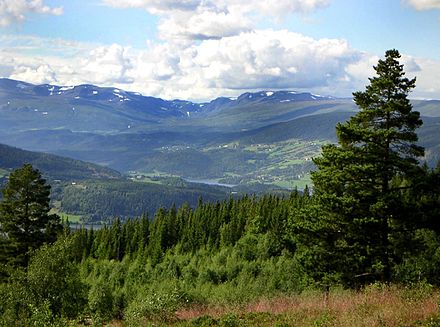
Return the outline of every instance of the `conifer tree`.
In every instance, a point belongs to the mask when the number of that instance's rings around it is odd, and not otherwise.
[[[3,190],[3,199],[0,205],[0,235],[5,238],[8,248],[8,256],[7,261],[22,265],[26,265],[28,261],[28,257],[27,252],[32,249],[36,249],[45,243],[53,242],[56,238],[56,233],[62,229],[59,216],[49,213],[50,208],[49,203],[50,187],[42,177],[39,171],[35,169],[29,164],[25,164],[23,167],[16,170],[10,174],[8,182]]]
[[[320,244],[319,252],[322,258],[327,252],[334,266],[327,269],[339,275],[348,283],[354,283],[367,275],[370,279],[390,280],[391,276],[393,229],[397,222],[400,227],[405,216],[400,210],[400,188],[391,182],[398,176],[407,177],[421,171],[416,158],[423,155],[424,149],[416,145],[417,137],[415,131],[422,123],[419,113],[413,110],[407,94],[415,87],[415,79],[409,79],[404,76],[403,65],[399,64],[400,53],[396,50],[388,50],[384,60],[379,60],[378,65],[374,67],[377,76],[369,79],[370,83],[364,92],[354,92],[354,100],[361,110],[345,123],[339,123],[336,128],[339,145],[327,145],[322,148],[322,156],[314,160],[318,170],[312,174],[318,210],[314,211],[313,226],[305,224],[304,229],[310,230],[308,243]]]

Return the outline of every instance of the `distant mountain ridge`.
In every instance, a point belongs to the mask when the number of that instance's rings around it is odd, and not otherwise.
[[[48,84],[36,85],[24,82],[4,78],[0,78],[0,88],[3,92],[8,91],[20,96],[24,96],[56,97],[65,99],[71,106],[84,104],[108,102],[118,107],[122,108],[126,107],[134,109],[138,109],[151,112],[160,117],[168,116],[181,117],[190,117],[191,114],[203,112],[209,112],[220,107],[227,107],[233,105],[240,105],[252,103],[269,103],[299,101],[315,101],[336,99],[333,97],[323,96],[305,92],[287,91],[263,91],[251,93],[247,92],[236,98],[227,98],[223,97],[217,98],[209,102],[197,103],[184,100],[165,100],[150,96],[145,96],[137,92],[125,91],[119,88],[103,87],[87,84],[75,86],[60,86]]]
[[[335,124],[346,120],[358,110],[352,99],[337,98],[305,92],[264,90],[256,92],[246,92],[236,98],[220,97],[208,102],[198,103],[182,100],[168,100],[147,96],[113,87],[100,87],[92,85],[62,86],[44,84],[38,85],[7,79],[0,79],[0,142],[32,151],[47,152],[104,165],[122,172],[137,171],[152,174],[179,176],[186,178],[220,180],[227,183],[245,185],[258,183],[294,186],[289,181],[302,178],[307,183],[308,172],[314,168],[310,158],[319,155],[322,144],[336,141]],[[426,147],[426,155],[423,159],[431,166],[435,166],[440,155],[440,128],[440,100],[425,101],[413,100],[414,109],[420,112],[425,123],[419,131],[420,144]]]

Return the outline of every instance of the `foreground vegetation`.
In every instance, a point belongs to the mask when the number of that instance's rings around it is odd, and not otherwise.
[[[247,326],[258,325],[349,326],[352,321],[360,326],[405,325],[437,326],[439,309],[440,261],[439,251],[440,241],[437,232],[423,228],[416,231],[405,254],[401,258],[398,250],[393,255],[396,261],[392,268],[392,280],[396,287],[378,283],[372,285],[362,280],[357,283],[357,290],[343,290],[344,280],[333,280],[327,302],[325,298],[326,283],[318,282],[313,278],[321,267],[310,268],[298,247],[298,239],[291,230],[297,216],[315,200],[309,195],[296,192],[284,199],[268,196],[259,199],[250,197],[213,204],[200,203],[196,210],[186,206],[159,211],[151,222],[146,216],[123,223],[116,219],[111,226],[96,230],[66,231],[52,246],[46,245],[33,253],[26,270],[9,268],[2,272],[7,278],[0,288],[0,307],[3,325],[48,325],[85,324],[90,321],[97,326],[104,322],[116,321],[127,326],[145,326],[150,323],[196,326]]]
[[[176,321],[171,325],[176,326],[313,326],[329,326],[352,327],[363,326],[367,327],[386,326],[440,326],[439,306],[440,294],[438,290],[434,291],[430,286],[422,283],[410,287],[386,286],[382,284],[373,284],[360,291],[335,290],[330,293],[326,302],[323,293],[306,291],[299,295],[260,299],[241,306],[209,307],[198,306],[185,308],[176,312]]]

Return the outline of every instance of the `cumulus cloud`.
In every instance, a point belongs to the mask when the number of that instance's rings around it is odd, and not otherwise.
[[[57,55],[35,57],[35,52],[22,50],[18,57],[16,49],[0,52],[2,62],[13,62],[13,77],[36,83],[42,82],[42,73],[47,71],[47,79],[43,82],[56,81],[63,83],[78,81],[103,85],[125,84],[124,88],[135,90],[158,96],[203,99],[221,95],[236,94],[242,91],[263,88],[287,88],[306,89],[331,87],[344,80],[346,66],[356,62],[359,56],[358,52],[350,48],[346,41],[337,39],[322,39],[318,40],[287,31],[256,30],[218,39],[209,39],[186,43],[167,42],[156,44],[145,50],[130,49],[119,45],[101,46],[71,54],[63,60]],[[57,47],[63,43],[58,41]]]
[[[353,91],[362,90],[374,73],[373,66],[377,64],[378,57],[352,48],[344,39],[314,39],[300,34],[287,31],[276,31],[268,29],[250,31],[219,39],[208,39],[195,42],[165,42],[158,44],[151,44],[149,48],[141,50],[129,48],[115,44],[108,46],[89,46],[82,44],[76,44],[77,52],[69,52],[70,47],[69,42],[43,40],[39,43],[55,50],[37,56],[33,46],[28,50],[29,44],[38,44],[38,39],[23,40],[27,46],[19,48],[19,44],[11,43],[5,48],[5,38],[0,37],[0,74],[4,77],[9,77],[34,83],[53,83],[61,85],[88,83],[104,86],[112,86],[149,95],[170,99],[175,98],[197,100],[209,100],[219,96],[236,96],[246,91],[287,89],[339,96],[350,96]],[[440,62],[436,60],[429,60],[403,55],[402,62],[409,77],[417,76],[417,87],[412,96],[420,98],[440,98]],[[65,45],[67,56],[58,55]]]
[[[33,13],[59,15],[63,13],[63,7],[54,7],[54,8],[44,5],[43,0],[0,0],[0,26],[7,26],[13,23],[18,22],[22,22],[25,20],[27,13]]]
[[[85,59],[81,60],[80,68],[85,78],[87,75],[89,81],[99,84],[124,83],[128,83],[133,81],[126,74],[128,70],[132,68],[132,64],[130,59],[128,56],[128,49],[122,46],[115,44],[108,46],[102,46],[92,50]]]
[[[262,11],[266,14],[270,13],[279,15],[283,15],[294,12],[309,12],[328,5],[331,0],[269,0],[254,2],[248,2],[240,0],[219,0],[215,1],[199,0],[102,0],[103,3],[110,6],[124,8],[143,8],[152,13],[163,13],[173,11],[193,11],[200,7],[207,7],[224,9],[229,8],[241,12]]]
[[[7,37],[0,37],[0,71],[1,77],[8,77],[37,84],[44,83],[55,83],[67,85],[87,83],[102,85],[126,84],[134,81],[127,75],[132,67],[132,58],[129,53],[131,49],[115,44],[108,46],[95,46],[78,42],[73,42],[32,37],[17,39],[23,43],[12,41]],[[73,52],[71,46],[75,47]]]
[[[436,9],[440,9],[440,0],[406,0],[405,2],[409,5],[413,7],[417,10],[421,11],[426,10]]]
[[[251,30],[252,23],[248,18],[236,13],[210,11],[208,10],[199,10],[196,12],[180,12],[162,20],[158,28],[160,34],[163,39],[186,39],[193,40],[216,39],[236,35],[242,32]]]
[[[201,0],[102,0],[103,3],[109,6],[123,8],[142,8],[152,13],[156,14],[170,11],[171,10],[179,10],[190,11],[194,10],[201,4]]]
[[[38,66],[34,67],[26,66],[21,66],[17,68],[15,72],[11,74],[10,78],[18,80],[27,81],[31,81],[37,84],[49,84],[58,82],[55,71],[47,64],[45,64]]]
[[[424,99],[440,99],[440,61],[436,60],[420,58],[414,58],[420,68],[418,72],[411,74],[417,77],[416,83],[416,87],[413,93],[413,97]]]
[[[139,56],[134,68],[129,72],[138,88],[169,98],[175,97],[197,99],[209,99],[221,95],[232,96],[248,90],[269,89],[305,89],[310,90],[337,89],[337,85],[344,83],[346,65],[359,61],[360,56],[357,51],[350,48],[345,40],[327,39],[316,40],[299,34],[286,31],[257,30],[219,39],[203,40],[196,44],[184,45],[168,43],[153,47]]]
[[[411,97],[422,99],[440,99],[440,61],[415,57],[403,54],[402,55],[400,61],[404,66],[406,77],[411,78],[416,77],[416,88],[411,92]],[[346,67],[347,79],[351,81],[348,83],[353,90],[362,90],[369,82],[368,78],[374,76],[375,72],[373,68],[377,63],[380,58],[374,55],[363,53],[359,61],[349,65]]]
[[[235,96],[245,91],[254,91],[264,89],[291,89],[338,96],[350,96],[352,92],[363,88],[374,73],[373,65],[377,64],[379,57],[353,49],[344,39],[316,39],[285,30],[256,29],[256,21],[263,16],[281,17],[293,13],[309,13],[328,5],[331,0],[267,0],[254,2],[237,0],[101,0],[108,6],[142,8],[160,17],[158,30],[162,40],[158,43],[150,43],[146,49],[135,49],[115,44],[103,45],[28,36],[14,36],[0,35],[0,77],[8,77],[38,84],[49,83],[68,85],[88,83],[104,86],[113,86],[154,96],[198,100],[207,100],[220,96]],[[402,60],[409,77],[417,76],[417,86],[414,97],[440,98],[440,62],[403,55]],[[32,12],[59,14],[63,9],[45,6],[42,0],[0,0],[0,24],[8,24],[25,19],[26,14]],[[404,0],[419,10],[434,9],[440,1]]]
[[[196,47],[194,56],[192,61],[195,67],[199,67],[203,76],[217,87],[224,88],[240,89],[247,88],[251,89],[268,87],[270,85],[277,88],[292,88],[297,87],[306,88],[327,85],[340,78],[345,66],[356,59],[356,52],[350,49],[346,41],[334,39],[325,39],[317,40],[295,33],[284,31],[263,30],[245,33],[233,37],[206,41]]]
[[[375,66],[380,58],[376,56],[365,53],[362,53],[358,61],[349,64],[345,67],[345,71],[346,75],[345,74],[344,80],[348,83],[355,89],[359,89],[364,87],[368,82],[368,78],[374,75],[375,72],[373,66]]]
[[[273,16],[280,17],[294,13],[309,13],[321,8],[328,6],[332,0],[270,0],[254,2],[249,1],[247,2],[239,0],[223,0],[223,3],[229,8],[243,12],[255,12]]]
[[[153,14],[158,15],[161,19],[158,29],[161,37],[165,39],[191,39],[195,40],[216,39],[236,35],[253,29],[255,17],[268,15],[276,18],[295,13],[308,13],[328,5],[331,0],[269,0],[253,2],[247,2],[240,0],[219,0],[215,1],[203,0],[188,0],[184,1],[170,0],[102,0],[105,5],[122,8],[142,8]]]
[[[417,74],[417,73],[422,71],[422,69],[420,65],[417,61],[417,59],[412,56],[404,55],[402,55],[401,60],[401,61],[404,65],[404,68],[407,73],[413,74]]]

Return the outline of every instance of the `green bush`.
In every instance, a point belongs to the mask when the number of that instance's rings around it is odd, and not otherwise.
[[[32,293],[38,303],[42,303],[48,301],[50,309],[55,317],[61,316],[71,318],[77,317],[84,309],[86,304],[86,286],[81,282],[78,267],[71,259],[70,247],[73,239],[64,238],[59,240],[51,246],[46,245],[41,248],[32,256],[27,272],[27,286]]]
[[[224,316],[219,320],[219,326],[222,327],[236,327],[240,326],[240,321],[236,314],[231,313]]]
[[[65,325],[64,320],[78,317],[83,313],[86,303],[86,286],[81,282],[78,266],[72,262],[70,249],[71,239],[63,238],[51,245],[44,245],[32,255],[27,271],[19,269],[10,272],[10,276],[7,282],[0,287],[0,310],[1,316],[0,325],[8,326],[20,324],[27,326],[52,326],[57,324]]]
[[[167,282],[165,281],[161,284],[155,286],[157,287],[144,288],[139,291],[134,299],[129,303],[124,315],[125,320],[128,326],[141,326],[148,321],[169,322],[176,320],[175,313],[177,309],[189,302],[187,295],[179,286],[176,282]]]
[[[193,327],[206,327],[217,326],[217,321],[211,317],[207,315],[203,315],[192,320],[190,326]]]
[[[100,322],[107,321],[112,318],[114,310],[113,309],[113,299],[112,290],[108,284],[102,280],[100,280],[90,288],[88,296],[88,303],[90,311],[94,321]]]

